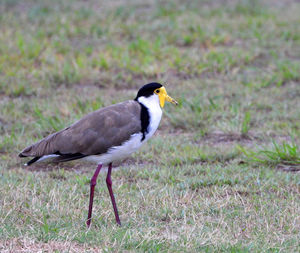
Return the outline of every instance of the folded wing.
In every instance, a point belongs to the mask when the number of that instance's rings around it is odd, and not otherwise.
[[[110,148],[114,146],[118,146],[129,139],[131,135],[141,131],[141,125],[140,116],[141,108],[138,102],[134,101],[128,101],[100,109],[87,115],[69,127],[50,135],[38,142],[24,149],[19,155],[21,157],[35,157],[32,161],[34,162],[43,156],[52,155],[57,155],[56,161],[67,161],[77,159],[91,155],[97,155],[105,153]]]

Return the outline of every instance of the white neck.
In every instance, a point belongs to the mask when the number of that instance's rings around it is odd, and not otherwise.
[[[154,134],[158,127],[162,116],[162,111],[160,106],[159,99],[158,95],[153,94],[152,96],[146,97],[143,96],[138,98],[138,102],[139,102],[145,106],[148,110],[150,118],[149,123],[148,130],[147,128],[148,132],[146,135],[146,140],[148,139]]]

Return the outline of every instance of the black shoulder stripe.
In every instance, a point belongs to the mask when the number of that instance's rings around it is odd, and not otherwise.
[[[53,154],[59,155],[59,157],[57,157],[52,161],[55,162],[64,162],[78,159],[86,157],[88,155],[85,155],[81,153],[67,154],[63,154],[58,151]]]
[[[143,135],[141,140],[142,142],[145,138],[146,133],[148,133],[148,127],[150,122],[150,118],[149,113],[147,107],[146,107],[142,104],[140,102],[141,108],[141,126],[142,130],[141,130]]]
[[[39,157],[34,157],[34,158],[27,162],[26,165],[29,166],[41,158]]]
[[[54,162],[64,162],[79,159],[88,156],[80,153],[68,154],[62,154],[58,151],[53,154],[59,155],[60,156],[55,158],[51,161]],[[39,160],[42,157],[34,157],[34,158],[27,162],[27,166],[29,166]]]

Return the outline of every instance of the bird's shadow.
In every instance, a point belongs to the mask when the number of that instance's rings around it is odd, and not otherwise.
[[[49,163],[43,162],[39,163],[35,163],[29,166],[25,165],[23,164],[25,163],[17,163],[9,167],[8,169],[12,169],[21,168],[28,171],[35,172],[48,172],[60,170],[70,171],[78,173],[90,173],[90,172],[95,170],[97,166],[96,164],[79,161],[71,161],[73,162],[57,163]],[[138,164],[138,163],[133,157],[127,159],[122,162],[115,162],[113,165],[113,169],[116,170],[120,168],[120,166],[124,167],[125,166],[129,166],[134,164]],[[103,166],[100,173],[106,172],[107,170],[107,166]]]
[[[48,172],[60,170],[71,171],[79,173],[86,173],[90,171],[95,167],[96,169],[95,165],[89,165],[82,163],[78,163],[70,162],[68,163],[41,163],[33,164],[29,166],[25,165],[22,163],[18,163],[9,167],[8,169],[12,169],[21,168],[28,171],[35,172]]]

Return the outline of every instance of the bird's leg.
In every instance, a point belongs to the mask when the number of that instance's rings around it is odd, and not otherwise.
[[[90,195],[89,206],[88,217],[86,223],[86,224],[89,228],[91,222],[92,210],[93,205],[94,191],[95,187],[97,183],[97,178],[101,169],[102,165],[103,164],[99,164],[92,178],[91,177],[90,186]]]
[[[106,179],[106,183],[108,188],[111,199],[111,200],[113,207],[115,215],[116,221],[120,226],[121,224],[116,203],[114,195],[112,189],[111,170],[112,172],[112,163],[110,163],[108,167],[108,171]]]

